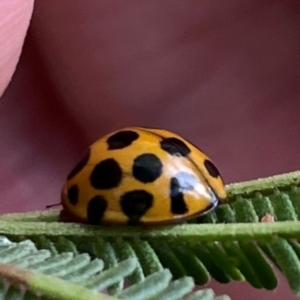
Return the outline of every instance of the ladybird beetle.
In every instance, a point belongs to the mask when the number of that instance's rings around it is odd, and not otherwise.
[[[134,225],[143,224],[147,225],[176,223],[202,215],[212,210],[219,204],[226,201],[226,192],[222,178],[218,170],[207,156],[194,145],[176,134],[165,130],[140,127],[128,127],[111,133],[101,138],[88,148],[80,161],[68,176],[62,191],[61,203],[63,208],[61,215],[62,220],[93,224],[125,224]]]

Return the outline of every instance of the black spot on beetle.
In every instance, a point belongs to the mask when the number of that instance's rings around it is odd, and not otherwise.
[[[96,189],[109,189],[117,187],[120,183],[122,179],[122,172],[121,168],[119,164],[115,159],[110,158],[102,161],[97,164],[94,168],[90,176],[90,181],[92,186]]]
[[[176,177],[172,177],[174,178],[171,178],[170,189],[171,207],[171,211],[173,214],[177,214],[179,215],[184,214],[188,212],[188,209],[186,204],[184,198],[183,190],[178,179]]]
[[[98,195],[94,197],[89,201],[87,209],[87,215],[88,223],[91,224],[95,225],[100,224],[108,205],[107,202],[103,196]]]
[[[120,131],[114,134],[107,139],[108,149],[111,150],[122,149],[127,147],[133,143],[133,142],[139,138],[139,134],[137,132],[129,130],[123,130],[125,131]]]
[[[149,183],[155,181],[162,173],[163,165],[159,158],[155,155],[150,153],[148,153],[140,155],[134,159],[133,167],[132,168],[133,176],[138,180],[144,183]]]
[[[160,143],[162,149],[170,154],[174,156],[187,156],[191,151],[187,145],[181,140],[177,138],[173,137],[169,137],[171,138],[163,138],[163,139]]]
[[[91,151],[89,147],[84,153],[81,159],[80,160],[74,168],[69,174],[67,177],[67,180],[69,180],[71,179],[81,171],[88,162],[91,154]]]
[[[134,225],[139,224],[140,220],[140,219],[148,210],[148,209],[152,207],[153,203],[153,195],[148,192],[144,190],[133,190],[122,195],[120,199],[120,203],[122,210],[124,213],[129,219],[129,224]]]
[[[71,204],[75,206],[77,203],[78,202],[79,190],[77,185],[74,185],[68,189],[68,199]]]
[[[217,178],[221,175],[220,174],[218,170],[214,164],[209,160],[206,159],[204,162],[204,165],[208,172],[212,177]]]

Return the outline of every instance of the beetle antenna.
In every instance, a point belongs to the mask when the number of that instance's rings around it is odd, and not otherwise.
[[[46,206],[46,210],[47,209],[54,207],[62,205],[60,204],[62,203],[57,203],[55,204],[51,204]]]

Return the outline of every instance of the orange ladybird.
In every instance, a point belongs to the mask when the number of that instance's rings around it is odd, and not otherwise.
[[[64,220],[93,224],[128,224],[133,225],[144,224],[148,225],[176,223],[200,216],[212,210],[221,203],[226,201],[226,192],[222,178],[218,170],[208,156],[191,143],[174,133],[164,130],[139,127],[130,127],[110,133],[101,138],[88,148],[80,161],[68,176],[63,188],[61,203],[63,207],[61,215]]]

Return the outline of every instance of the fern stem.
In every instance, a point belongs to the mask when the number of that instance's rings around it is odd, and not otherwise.
[[[28,270],[22,269],[12,265],[0,263],[0,276],[7,279],[10,282],[17,284],[21,284],[26,285],[29,290],[35,293],[39,292],[46,296],[55,297],[53,298],[64,300],[87,300],[85,299],[94,300],[115,300],[117,299],[106,295],[91,291],[83,287],[68,282],[55,277],[50,276],[40,273],[36,273]]]
[[[292,221],[269,223],[246,223],[232,224],[188,224],[173,226],[160,226],[143,228],[124,226],[95,226],[79,224],[73,224],[34,222],[24,222],[0,221],[0,234],[11,236],[21,235],[28,236],[46,235],[47,236],[79,236],[93,237],[98,236],[104,238],[112,237],[117,238],[121,236],[124,238],[145,238],[153,240],[166,239],[174,240],[178,239],[183,240],[193,240],[197,237],[197,241],[227,241],[228,239],[243,240],[247,241],[251,239],[262,240],[266,242],[278,236],[288,238],[300,238],[300,222],[296,221]]]

